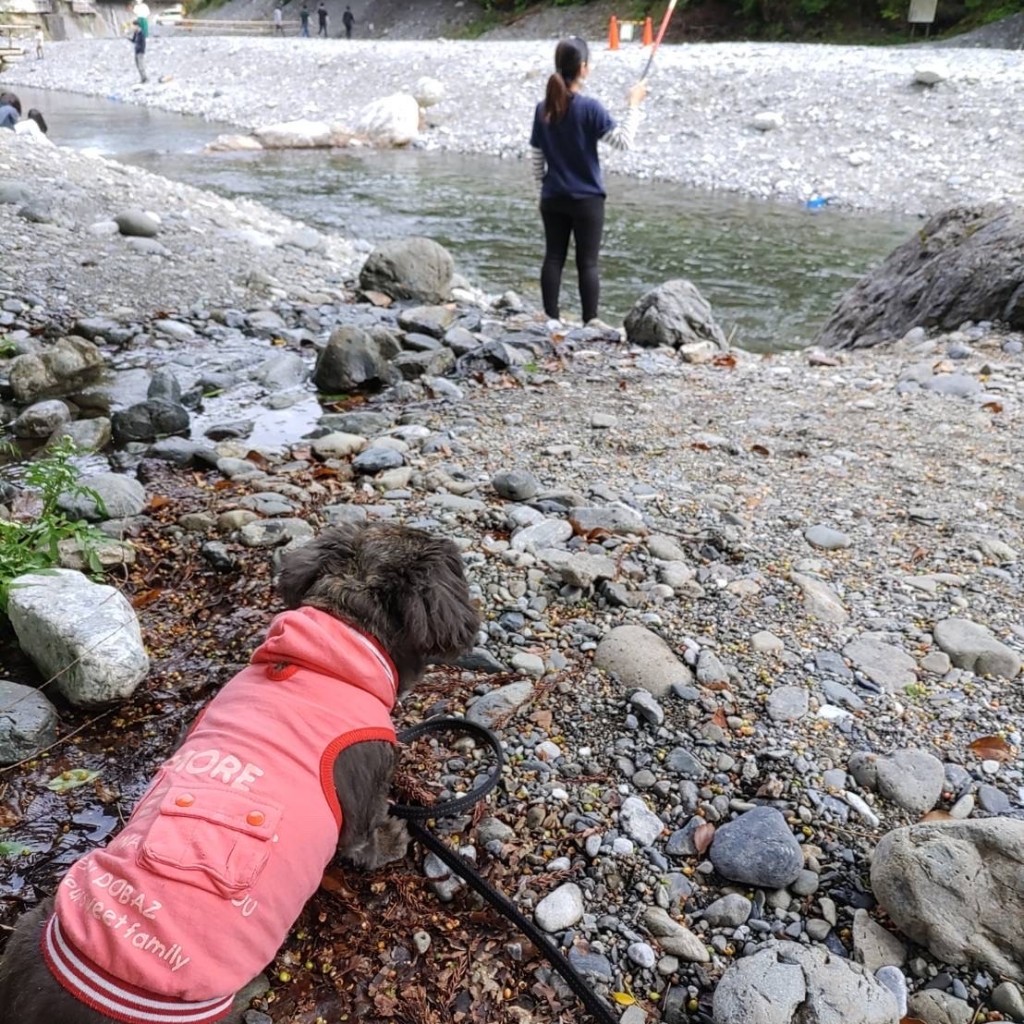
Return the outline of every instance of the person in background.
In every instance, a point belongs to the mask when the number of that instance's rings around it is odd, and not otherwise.
[[[347,39],[352,39],[352,31],[355,20],[354,16],[349,6],[346,6],[342,19]]]
[[[320,0],[316,11],[318,18],[318,36],[328,37],[328,12],[324,0]]]
[[[19,99],[15,94],[3,91],[0,95],[0,128],[14,130],[21,117],[21,104]]]
[[[310,14],[307,3],[304,0],[300,10],[300,35],[306,38],[310,38],[309,25]]]
[[[146,41],[146,34],[141,23],[144,19],[136,18],[133,23],[135,27],[130,40],[134,47],[135,63],[140,76],[141,83],[145,84],[148,80],[145,67]]]
[[[14,126],[14,131],[19,134],[27,134],[44,135],[48,132],[48,127],[44,117],[40,111],[34,108],[29,110],[25,116]]]
[[[34,34],[34,38],[36,55],[36,59],[40,60],[44,58],[44,36],[41,28],[37,28]]]
[[[274,33],[283,35],[283,14],[281,4],[277,3],[273,10],[273,27]]]
[[[531,137],[534,176],[541,189],[540,209],[545,233],[545,253],[541,273],[541,287],[544,310],[550,319],[560,320],[560,286],[571,235],[574,240],[583,322],[605,327],[596,321],[600,293],[599,260],[606,194],[597,149],[598,140],[623,151],[632,147],[640,115],[639,107],[648,93],[645,82],[637,82],[628,92],[629,112],[618,127],[601,103],[580,93],[589,73],[589,53],[586,43],[577,36],[559,41],[555,53],[555,73],[549,77],[545,97],[536,107]]]

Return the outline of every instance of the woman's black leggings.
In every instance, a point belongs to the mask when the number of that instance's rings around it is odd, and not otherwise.
[[[560,318],[559,298],[563,268],[567,257],[570,235],[575,239],[575,252],[583,319],[584,324],[597,316],[600,289],[599,268],[599,254],[603,230],[605,198],[599,196],[576,199],[570,198],[550,198],[541,200],[540,208],[545,230],[545,255],[541,273],[541,287],[544,310],[548,317]]]

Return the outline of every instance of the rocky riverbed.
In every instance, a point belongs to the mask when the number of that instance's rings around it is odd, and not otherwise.
[[[616,334],[545,323],[511,295],[488,298],[457,279],[451,300],[361,298],[357,252],[251,204],[232,203],[17,136],[0,137],[0,218],[3,420],[24,445],[70,430],[95,445],[117,438],[88,468],[104,503],[66,504],[111,535],[109,591],[76,574],[40,577],[52,601],[17,590],[2,645],[8,766],[0,777],[0,923],[47,894],[73,855],[110,834],[196,707],[243,662],[276,608],[269,586],[275,551],[334,521],[395,517],[457,539],[485,620],[473,658],[432,676],[404,714],[463,713],[498,728],[511,762],[485,815],[443,827],[617,1005],[624,1021],[853,1022],[1024,1020],[1022,717],[1021,458],[1024,341],[983,322],[932,337],[920,327],[871,353],[793,352],[764,357],[737,352],[630,347]],[[395,869],[366,879],[334,868],[272,968],[249,1024],[303,1024],[352,1012],[373,1020],[440,1019],[543,1021],[581,1017],[569,994],[526,944],[416,853]],[[75,627],[140,628],[141,644],[107,674],[138,688],[110,711],[90,687],[48,685],[46,633],[31,639],[24,623],[44,619],[65,638],[73,610]],[[465,746],[429,763],[447,789],[466,784],[483,763]],[[44,783],[73,768],[101,773],[62,793]],[[17,472],[2,493],[9,515],[25,514]],[[414,261],[445,277],[445,261],[428,247]]]
[[[835,47],[738,43],[663,47],[651,79],[651,94],[635,153],[607,155],[610,169],[637,178],[662,178],[701,188],[800,202],[819,194],[847,207],[929,214],[957,201],[1001,198],[1020,199],[1024,192],[1017,169],[1024,160],[1024,144],[1015,100],[1024,82],[1024,58],[1019,51]],[[413,91],[420,76],[440,80],[446,97],[429,112],[433,127],[423,134],[421,145],[521,160],[526,153],[533,107],[540,96],[552,61],[552,42],[367,41],[182,37],[162,34],[149,51],[150,85],[139,87],[126,41],[88,40],[54,44],[47,60],[18,64],[0,76],[0,82],[68,90],[203,116],[250,128],[304,117],[354,128],[367,104],[393,93]],[[621,115],[626,88],[642,71],[644,56],[638,47],[609,52],[596,40],[589,90]]]

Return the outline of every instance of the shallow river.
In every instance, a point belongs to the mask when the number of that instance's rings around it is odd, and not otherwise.
[[[539,305],[537,279],[542,242],[536,196],[526,163],[421,151],[273,153],[256,156],[201,153],[204,144],[228,128],[196,119],[107,100],[18,88],[24,110],[35,105],[45,112],[53,141],[79,148],[92,147],[105,154],[228,196],[246,196],[320,228],[371,240],[414,234],[429,235],[452,250],[460,273],[491,292],[514,288]],[[846,213],[828,206],[818,212],[612,176],[604,247],[602,315],[620,318],[643,291],[671,277],[690,277],[710,301],[721,324],[737,345],[758,351],[808,344],[838,295],[914,230],[918,222],[907,218]],[[563,313],[578,316],[574,268],[569,264],[563,289]]]

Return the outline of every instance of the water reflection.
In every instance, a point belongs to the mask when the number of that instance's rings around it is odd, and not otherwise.
[[[539,303],[536,281],[543,239],[527,163],[426,152],[290,152],[257,155],[201,154],[203,145],[226,128],[196,119],[102,100],[21,89],[22,99],[46,112],[54,140],[77,148],[92,146],[111,156],[228,196],[247,196],[315,226],[371,240],[414,234],[430,236],[453,250],[460,273],[491,291],[513,288]],[[797,207],[689,190],[666,184],[611,178],[604,254],[602,313],[621,317],[641,292],[671,277],[690,277],[710,300],[722,325],[742,347],[759,350],[806,345],[839,294],[912,232],[918,222],[894,215],[854,215],[830,207],[813,213]],[[576,302],[574,270],[568,266],[562,308],[571,316]]]

